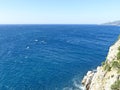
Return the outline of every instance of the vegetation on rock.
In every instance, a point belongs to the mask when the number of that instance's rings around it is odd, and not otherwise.
[[[117,60],[114,60],[108,63],[107,60],[104,62],[102,62],[102,66],[105,71],[110,71],[113,67],[113,69],[117,69],[119,73],[120,71],[120,47],[118,47],[119,52],[118,52],[117,56]]]
[[[109,63],[108,62],[104,62],[102,63],[103,65],[103,69],[106,71],[111,71],[111,67]]]
[[[120,50],[117,55],[117,59],[120,60]]]
[[[116,80],[118,81],[114,81],[116,82],[112,85],[111,84],[111,89],[114,90],[120,90],[120,80]]]

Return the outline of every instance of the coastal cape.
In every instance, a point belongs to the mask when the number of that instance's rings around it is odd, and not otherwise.
[[[120,26],[120,20],[116,20],[118,21],[108,22],[101,25],[109,25],[116,26]]]
[[[102,62],[102,65],[97,67],[97,69],[93,71],[88,71],[86,76],[84,76],[84,77],[81,83],[82,83],[82,84],[85,88],[85,90],[120,90],[120,39],[118,39],[116,43],[110,47],[108,54],[106,58],[105,62]]]

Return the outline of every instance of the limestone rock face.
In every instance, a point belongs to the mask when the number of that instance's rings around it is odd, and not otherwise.
[[[110,67],[110,70],[106,70],[105,71],[104,66],[98,66],[96,71],[88,71],[87,75],[85,76],[84,77],[81,83],[82,83],[82,84],[86,89],[87,90],[111,90],[111,85],[113,85],[115,81],[118,81],[116,80],[120,79],[120,74],[118,73],[118,69],[117,69]],[[117,55],[119,51],[118,49],[120,46],[120,38],[115,44],[110,47],[107,57],[105,62],[109,65],[111,65],[111,61],[112,62],[115,60],[117,60]],[[119,88],[118,90],[120,90]]]

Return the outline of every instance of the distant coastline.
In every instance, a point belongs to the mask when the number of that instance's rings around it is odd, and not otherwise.
[[[107,25],[116,26],[120,26],[120,20],[116,21],[104,23],[101,25]]]

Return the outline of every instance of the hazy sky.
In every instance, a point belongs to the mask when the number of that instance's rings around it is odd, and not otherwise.
[[[117,20],[120,20],[120,0],[0,0],[0,24],[93,24],[100,23]]]

